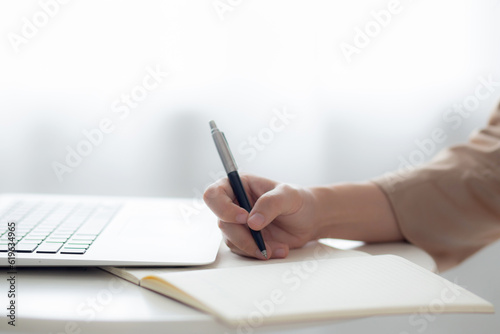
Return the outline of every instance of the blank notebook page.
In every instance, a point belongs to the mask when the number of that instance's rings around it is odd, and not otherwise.
[[[227,322],[235,324],[241,319],[260,318],[266,323],[285,321],[298,321],[331,318],[359,317],[381,314],[393,314],[431,311],[435,312],[493,312],[493,306],[479,297],[433,273],[397,256],[389,255],[358,257],[341,259],[313,260],[295,263],[267,264],[248,267],[228,268],[167,274],[159,276],[205,305],[217,316]]]

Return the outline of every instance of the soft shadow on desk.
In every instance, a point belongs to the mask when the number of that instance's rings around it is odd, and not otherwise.
[[[431,256],[421,249],[409,243],[405,242],[379,243],[370,243],[368,244],[363,242],[331,238],[319,239],[319,241],[324,244],[336,248],[346,250],[357,251],[372,255],[379,255],[390,254],[400,256],[433,272],[437,273],[437,265]]]
[[[299,261],[311,257],[315,259],[330,258],[341,258],[363,256],[369,256],[365,253],[357,250],[343,250],[332,247],[323,243],[313,241],[306,244],[303,248],[291,250],[288,257],[284,259],[271,259],[266,261],[245,257],[232,253],[225,243],[222,242],[215,261],[210,265],[191,267],[102,267],[100,268],[133,283],[139,285],[142,278],[152,275],[160,275],[164,273],[182,272],[187,271],[224,268],[252,266],[262,264],[289,263]]]

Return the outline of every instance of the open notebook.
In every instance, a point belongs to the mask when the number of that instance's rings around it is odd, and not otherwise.
[[[459,286],[403,258],[392,255],[380,255],[372,256],[362,252],[347,250],[338,250],[320,243],[310,243],[301,249],[292,251],[287,259],[272,260],[267,263],[234,255],[223,245],[216,262],[208,266],[192,268],[125,268],[107,267],[103,269],[125,279],[213,315],[228,324],[236,326],[242,322],[255,326],[272,323],[313,320],[346,318],[407,313],[448,313],[455,312],[494,313],[493,305]]]

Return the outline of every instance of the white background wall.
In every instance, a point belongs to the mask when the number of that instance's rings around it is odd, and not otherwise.
[[[73,1],[50,8],[54,14],[45,22],[41,4],[49,0],[0,2],[0,191],[149,196],[178,196],[199,197],[207,185],[220,175],[222,168],[210,136],[208,121],[214,119],[227,136],[242,171],[302,185],[364,180],[397,168],[401,157],[407,159],[418,150],[417,141],[426,140],[435,128],[442,128],[448,139],[434,150],[464,141],[470,132],[485,124],[489,114],[500,98],[500,86],[454,128],[443,116],[458,117],[449,110],[473,95],[481,77],[500,81],[500,1],[401,0],[398,13],[392,16],[391,21],[348,61],[341,51],[342,43],[352,44],[358,31],[375,22],[371,12],[386,9],[391,1],[262,0],[220,1],[234,5],[220,16],[212,0],[168,1]],[[60,181],[54,171],[53,162],[65,163],[68,147],[75,150],[85,138],[81,131],[95,129],[104,118],[113,121],[114,130]],[[147,67],[169,73],[123,120],[113,109],[114,103],[134,91],[148,73]],[[482,277],[471,278],[468,287],[473,291],[486,286],[482,297],[500,301],[498,281]],[[465,316],[466,322],[478,332],[491,333],[500,327],[499,317]],[[465,332],[455,317],[442,317],[425,332]],[[294,117],[270,137],[269,127],[277,110],[285,110]],[[498,253],[478,259],[476,270],[492,269],[499,278]],[[254,155],[249,153],[251,136],[267,140]],[[405,321],[407,327],[398,327],[396,331],[420,332]],[[469,275],[465,265],[455,273],[459,276]]]

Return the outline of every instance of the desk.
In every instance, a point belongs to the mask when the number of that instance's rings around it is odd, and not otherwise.
[[[216,321],[210,316],[158,294],[125,281],[97,268],[20,268],[18,272],[18,301],[17,325],[14,332],[7,324],[6,318],[2,317],[0,329],[3,333],[8,330],[15,333],[95,333],[238,333],[235,329],[229,328]],[[383,245],[364,245],[354,248],[371,254],[388,253],[401,255],[431,270],[435,270],[435,264],[425,252],[409,244],[385,244]],[[346,321],[311,323],[265,327],[252,330],[252,333],[277,332],[312,332],[311,327],[320,330],[334,326],[342,326],[353,324],[363,324],[367,319],[359,319]],[[6,286],[3,277],[1,287]],[[329,245],[335,245],[335,241],[330,241]],[[367,318],[373,320],[378,318]]]

